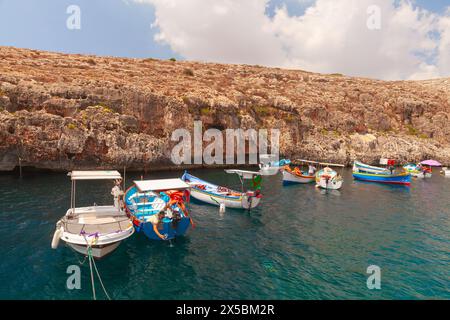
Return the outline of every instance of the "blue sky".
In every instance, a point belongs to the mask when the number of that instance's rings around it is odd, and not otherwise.
[[[0,0],[0,45],[12,46],[63,52],[132,57],[154,57],[158,58],[177,57],[168,47],[154,42],[153,37],[156,30],[149,27],[154,20],[153,6],[117,0]],[[70,30],[66,28],[66,21],[69,16],[66,12],[67,6],[77,4],[81,10],[81,30]]]
[[[160,26],[151,29],[151,25],[155,20],[155,7],[147,3],[138,3],[132,0],[0,0],[0,45],[28,48],[62,52],[143,58],[150,57],[166,59],[173,57],[180,59],[197,59],[195,55],[184,54],[184,50],[174,50],[173,41],[155,41],[154,36],[160,32]],[[315,3],[315,0],[271,0],[266,10],[266,15],[272,18],[276,7],[286,6],[289,16],[300,16],[304,14],[307,7]],[[70,30],[66,28],[67,13],[66,8],[74,3],[81,8],[81,30]],[[414,0],[415,4],[428,10],[442,15],[450,4],[450,0]],[[212,55],[209,60],[221,62],[236,62],[222,59]],[[207,0],[208,5],[215,0]],[[201,54],[198,60],[205,59]],[[324,71],[319,68],[315,71]],[[341,71],[332,69],[328,71]],[[255,60],[255,64],[261,63]],[[376,74],[375,77],[383,77]]]

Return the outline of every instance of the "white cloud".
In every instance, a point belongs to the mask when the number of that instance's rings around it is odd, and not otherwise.
[[[450,75],[450,9],[446,14],[438,15],[417,7],[408,1],[378,0],[317,0],[310,5],[303,15],[297,16],[290,14],[285,7],[279,7],[272,17],[267,16],[266,11],[268,0],[135,0],[139,2],[146,2],[154,5],[156,20],[153,25],[159,29],[155,40],[168,45],[176,52],[187,59],[231,63],[243,63],[298,68],[310,71],[329,73],[337,72],[351,75],[372,77],[384,79],[410,79],[427,78]],[[372,5],[377,5],[381,10],[381,29],[371,31],[367,26],[368,13],[367,8]]]

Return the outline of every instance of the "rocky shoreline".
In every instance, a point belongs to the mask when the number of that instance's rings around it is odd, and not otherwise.
[[[424,81],[386,81],[349,77],[338,74],[326,75],[301,71],[243,65],[229,65],[206,63],[71,55],[7,47],[0,47],[0,171],[10,171],[20,166],[61,171],[75,169],[126,168],[136,170],[180,169],[170,161],[171,150],[177,142],[171,141],[171,133],[178,128],[192,129],[195,120],[202,121],[204,128],[279,129],[281,133],[280,152],[285,158],[303,158],[349,164],[356,159],[375,165],[381,157],[395,158],[403,163],[432,158],[450,166],[450,78]]]

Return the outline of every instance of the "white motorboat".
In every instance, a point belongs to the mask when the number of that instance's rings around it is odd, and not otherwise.
[[[121,174],[117,171],[73,171],[68,174],[72,179],[71,206],[63,217],[57,222],[55,231],[52,242],[52,248],[56,249],[60,239],[79,253],[86,255],[89,253],[96,258],[101,258],[115,250],[123,240],[129,237],[135,232],[131,221],[126,214],[122,207],[121,198],[123,194],[120,188]],[[76,182],[80,180],[110,180],[117,181],[111,192],[114,198],[114,205],[99,206],[95,205],[86,207],[75,207],[76,189]]]

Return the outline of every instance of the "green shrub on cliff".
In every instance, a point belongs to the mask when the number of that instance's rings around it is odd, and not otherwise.
[[[96,105],[97,108],[106,113],[114,113],[115,111],[111,108],[105,104],[104,103],[100,103]]]
[[[67,126],[68,129],[73,130],[77,128],[75,124],[73,123],[69,123]]]
[[[416,128],[415,128],[411,125],[409,125],[407,126],[408,134],[411,135],[417,136],[419,133]]]
[[[174,59],[173,57],[169,59],[169,61],[176,62],[177,61],[175,57]]]
[[[207,107],[203,108],[200,109],[200,114],[204,116],[210,115],[211,114],[211,110]]]
[[[253,108],[256,113],[262,116],[266,116],[270,114],[270,108],[266,106],[256,106]]]

